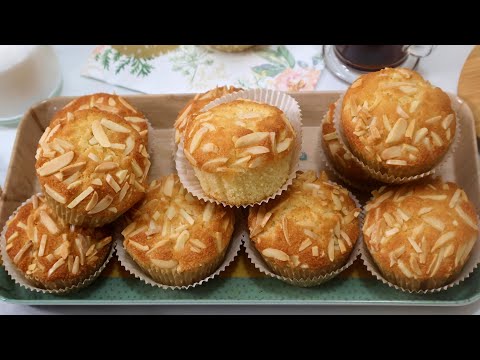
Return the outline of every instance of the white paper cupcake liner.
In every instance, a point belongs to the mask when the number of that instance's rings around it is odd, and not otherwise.
[[[242,240],[244,237],[246,231],[241,222],[242,215],[237,210],[234,230],[224,258],[218,268],[211,274],[205,278],[192,284],[183,286],[175,286],[162,284],[157,282],[145,272],[141,268],[126,251],[123,245],[123,237],[121,234],[121,223],[116,227],[114,237],[116,252],[119,261],[123,268],[140,280],[151,286],[171,290],[187,290],[201,285],[216,277],[228,267],[233,261],[237,255],[241,247]]]
[[[86,287],[96,280],[105,268],[113,256],[114,250],[113,238],[110,251],[106,259],[96,272],[89,277],[78,284],[60,289],[45,289],[35,286],[30,280],[26,278],[22,272],[18,270],[9,257],[6,250],[6,240],[5,236],[8,226],[7,224],[15,217],[19,209],[25,205],[31,203],[33,196],[20,205],[11,215],[7,221],[0,235],[0,253],[5,270],[15,283],[28,290],[46,294],[51,294],[62,295],[70,293]],[[36,196],[42,195],[42,193],[37,193]]]
[[[354,246],[346,263],[340,268],[334,271],[324,275],[299,279],[295,279],[279,275],[273,272],[262,256],[255,247],[249,236],[248,226],[244,225],[246,228],[244,239],[244,245],[247,256],[255,267],[262,273],[268,276],[282,281],[295,286],[304,287],[311,287],[320,285],[332,279],[352,265],[358,257],[363,239],[362,226],[363,228],[363,212],[361,212],[358,218],[359,220],[359,236]],[[349,191],[349,196],[355,203],[357,208],[362,209],[359,200]],[[339,185],[332,181],[328,182]]]
[[[461,120],[458,114],[458,110],[460,105],[453,96],[449,95],[451,100],[453,110],[456,116],[456,130],[454,139],[447,152],[443,157],[441,161],[430,170],[426,172],[412,176],[401,177],[382,173],[381,171],[373,168],[365,163],[357,157],[350,151],[353,160],[359,165],[372,177],[385,183],[396,184],[400,184],[414,181],[431,175],[442,168],[453,155],[458,146],[461,135]],[[349,144],[343,132],[343,129],[340,122],[344,93],[342,93],[335,104],[334,120],[334,125],[339,136],[339,140],[345,148],[350,149],[348,144]]]
[[[455,280],[446,285],[426,290],[412,290],[404,288],[389,281],[382,275],[369,251],[365,241],[363,241],[359,249],[361,258],[368,271],[378,280],[392,288],[394,288],[403,292],[414,294],[428,294],[440,292],[446,290],[459,284],[468,278],[478,266],[480,262],[480,234],[471,251],[469,258],[455,278]],[[366,218],[366,211],[364,206],[362,212],[362,216],[365,221]],[[479,209],[476,209],[477,215],[477,223],[480,222]],[[372,196],[366,204],[373,200],[373,196]],[[363,226],[361,230],[363,237]]]
[[[333,162],[334,160],[329,157],[326,153],[325,149],[327,145],[323,137],[323,122],[324,118],[328,115],[328,109],[327,111],[322,119],[319,130],[319,140],[317,143],[317,151],[320,155],[320,161],[325,167],[329,171],[334,174],[334,176],[340,180],[345,184],[363,192],[369,192],[379,186],[377,180],[373,178],[367,179],[373,182],[373,184],[364,183],[360,183],[353,180],[349,178],[336,168]],[[349,149],[339,140],[340,144],[346,153],[349,153],[353,157]],[[368,173],[364,173],[368,176]]]
[[[265,203],[281,194],[290,186],[299,168],[299,161],[302,145],[302,124],[300,107],[294,98],[283,92],[267,89],[249,89],[230,94],[225,95],[213,101],[204,107],[202,111],[206,111],[213,107],[222,103],[230,102],[237,99],[249,99],[261,103],[265,103],[276,107],[282,110],[290,122],[296,134],[296,140],[291,163],[289,177],[283,185],[277,192],[263,200],[254,203],[238,206],[222,202],[208,196],[203,190],[192,166],[186,158],[183,149],[183,140],[179,143],[175,157],[176,169],[181,182],[186,189],[194,196],[202,200],[231,207],[244,208]]]

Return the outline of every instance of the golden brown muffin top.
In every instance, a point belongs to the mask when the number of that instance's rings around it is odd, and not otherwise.
[[[288,119],[281,110],[271,105],[258,103],[250,100],[240,99],[220,104],[196,116],[187,125],[185,133],[184,152],[186,157],[191,164],[207,172],[243,172],[249,169],[260,167],[265,164],[282,158],[293,151],[295,146],[296,135]]]
[[[433,86],[414,71],[400,68],[392,69],[388,68],[380,71],[366,74],[357,79],[347,91],[344,97],[341,118],[344,133],[354,153],[363,160],[377,169],[392,169],[399,167],[419,166],[424,172],[431,168],[447,151],[455,136],[456,118],[448,95],[439,88]]]
[[[90,215],[102,216],[102,214],[121,213],[139,200],[145,192],[146,180],[150,164],[149,155],[144,145],[144,141],[130,123],[116,115],[94,109],[76,111],[70,120],[59,121],[47,127],[39,142],[36,158],[36,171],[40,182],[48,195],[68,208],[83,211]]]
[[[19,270],[24,273],[26,277],[44,283],[59,281],[76,283],[86,278],[102,265],[109,253],[112,239],[104,229],[82,228],[67,224],[56,216],[55,212],[47,206],[44,196],[32,196],[32,201],[21,207],[18,212],[7,225],[5,237],[7,254]]]
[[[473,206],[462,189],[452,182],[443,183],[439,178],[420,183],[393,187],[385,187],[373,192],[374,197],[366,206],[367,213],[363,229],[365,243],[380,268],[388,268],[411,279],[447,278],[463,267],[478,236],[478,226],[477,215]]]
[[[294,268],[315,269],[330,268],[332,263],[336,262],[341,263],[349,256],[358,238],[360,230],[358,218],[360,211],[346,189],[328,181],[327,175],[323,172],[319,179],[312,170],[299,174],[285,193],[267,203],[249,209],[248,224],[251,239],[260,253],[278,266]]]
[[[211,261],[224,252],[230,241],[234,226],[235,219],[233,210],[194,198],[181,184],[176,174],[170,174],[152,182],[142,203],[130,212],[130,223],[123,231],[125,249],[132,257],[138,263],[144,268],[169,269],[181,272],[197,268]]]
[[[186,104],[184,108],[180,111],[176,120],[174,124],[175,132],[175,143],[178,144],[183,136],[187,123],[197,114],[208,104],[214,100],[223,96],[227,94],[237,92],[243,90],[240,88],[236,88],[232,86],[223,86],[221,87],[217,87],[213,89],[203,93],[198,94]]]
[[[148,129],[147,120],[144,114],[134,107],[122,97],[114,94],[100,93],[95,93],[97,94],[86,95],[73,100],[56,113],[52,121],[51,127],[55,126],[54,122],[72,117],[73,113],[78,110],[96,109],[117,115],[127,120],[134,129],[147,141],[148,137]]]

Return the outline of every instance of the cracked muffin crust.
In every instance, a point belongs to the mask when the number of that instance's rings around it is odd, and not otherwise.
[[[286,181],[290,173],[291,164],[296,142],[296,135],[288,119],[281,110],[273,106],[243,99],[239,99],[234,101],[218,105],[209,110],[198,115],[188,123],[185,134],[184,149],[185,156],[192,166],[203,190],[207,195],[221,202],[231,205],[246,205],[260,201],[274,194]]]
[[[410,290],[423,290],[437,288],[447,284],[452,281],[464,266],[478,237],[478,220],[474,207],[465,194],[455,183],[449,182],[444,183],[438,178],[434,180],[427,180],[420,183],[395,187],[383,187],[373,193],[374,197],[366,206],[366,215],[363,231],[365,244],[379,270],[388,281]]]
[[[5,236],[6,242],[6,251],[13,264],[24,276],[38,287],[48,289],[60,289],[79,284],[94,274],[103,264],[107,258],[112,245],[112,239],[104,228],[83,228],[68,224],[56,216],[53,210],[47,206],[44,196],[38,196],[34,195],[28,203],[20,207],[15,215],[7,225]]]
[[[235,222],[234,210],[194,198],[181,184],[176,174],[171,174],[152,182],[142,203],[136,206],[128,215],[129,223],[122,232],[124,239],[123,245],[127,252],[140,267],[156,281],[162,284],[180,286],[188,285],[203,279],[215,271],[223,260],[232,236]]]
[[[249,209],[248,224],[251,239],[255,247],[275,273],[283,276],[297,278],[318,276],[327,274],[340,268],[346,263],[358,239],[360,231],[359,222],[360,209],[356,205],[345,188],[329,182],[327,175],[323,172],[318,179],[314,171],[307,171],[298,175],[294,180],[292,186],[282,195],[264,204]]]
[[[380,71],[363,75],[352,84],[345,94],[341,111],[341,125],[351,151],[365,164],[388,175],[399,176],[413,176],[429,171],[443,159],[453,141],[456,129],[456,116],[452,108],[449,96],[438,87],[433,86],[414,71],[400,68],[392,69],[388,68]]]
[[[36,157],[36,173],[48,202],[65,221],[76,225],[97,227],[112,222],[142,198],[144,194],[148,172],[151,164],[144,140],[129,122],[114,114],[94,109],[76,111],[69,119],[52,123],[45,131],[39,142]]]

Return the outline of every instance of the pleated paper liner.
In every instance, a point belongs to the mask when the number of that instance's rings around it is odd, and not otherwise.
[[[359,220],[359,236],[354,246],[346,263],[338,269],[327,274],[311,277],[304,275],[302,277],[302,273],[307,274],[309,271],[295,270],[283,268],[284,277],[272,271],[272,269],[263,258],[262,256],[255,247],[249,236],[248,226],[245,224],[246,230],[244,244],[247,256],[255,267],[262,273],[270,277],[278,279],[291,285],[302,287],[311,287],[320,285],[332,279],[352,265],[357,258],[360,252],[360,248],[363,241],[362,229],[363,225],[363,212],[361,212],[358,218]],[[355,196],[349,192],[349,196],[355,203],[357,208],[362,209],[361,205]],[[339,185],[332,181],[328,182]]]
[[[480,237],[477,230],[477,239],[471,251],[469,258],[464,265],[461,271],[455,276],[455,280],[446,285],[435,287],[433,278],[431,283],[433,284],[434,288],[426,290],[411,290],[401,286],[403,279],[397,279],[400,285],[395,284],[385,278],[378,268],[364,240],[362,243],[359,250],[361,259],[369,272],[378,280],[392,288],[411,294],[430,294],[444,291],[459,284],[468,278],[478,266],[480,262]],[[366,211],[364,206],[362,213],[362,216],[365,222],[366,216]],[[479,209],[476,209],[477,215],[477,224],[480,222]],[[371,202],[373,198],[373,195],[367,203],[367,204]],[[363,226],[361,232],[363,233]]]
[[[202,111],[206,111],[213,107],[222,103],[230,102],[237,99],[249,99],[261,103],[265,103],[276,107],[282,110],[290,122],[296,134],[295,146],[290,167],[290,173],[288,178],[281,188],[272,195],[260,201],[254,203],[246,204],[240,206],[221,202],[205,194],[196,175],[192,166],[185,157],[183,149],[183,140],[178,146],[175,158],[176,167],[179,178],[185,188],[194,196],[205,201],[211,202],[225,206],[243,208],[268,202],[276,197],[286,190],[291,184],[299,167],[299,160],[301,152],[302,142],[302,132],[301,111],[298,104],[294,98],[285,93],[278,91],[266,89],[250,89],[228,94],[209,103]]]
[[[237,255],[241,247],[241,244],[246,232],[245,228],[242,226],[241,215],[238,210],[235,216],[235,225],[233,234],[223,259],[215,268],[213,272],[209,273],[209,271],[201,269],[197,270],[203,273],[207,273],[204,278],[189,285],[179,286],[166,285],[158,282],[149,274],[144,271],[132,258],[126,251],[123,245],[124,238],[121,234],[121,232],[124,222],[120,221],[117,227],[116,225],[114,239],[117,256],[120,263],[128,272],[145,283],[154,287],[158,287],[163,289],[176,290],[187,290],[202,285],[216,277],[228,267],[233,261]],[[168,277],[172,280],[175,280],[173,273],[167,274],[168,273],[163,274],[157,273],[158,277],[164,276]],[[197,273],[193,275],[199,275]]]
[[[100,266],[96,272],[86,279],[75,285],[59,289],[46,289],[38,287],[34,282],[26,278],[21,271],[17,269],[8,255],[6,249],[6,239],[5,237],[8,225],[5,225],[0,236],[0,254],[6,271],[15,283],[28,290],[46,294],[51,294],[62,295],[74,292],[86,287],[95,281],[108,264],[114,253],[114,238],[112,241],[110,251],[104,263]],[[7,221],[6,224],[13,220],[21,207],[32,202],[33,195],[32,197],[21,204],[12,214]],[[39,196],[43,194],[39,193],[34,196]]]
[[[358,181],[348,174],[347,170],[342,168],[329,154],[327,147],[328,145],[323,136],[323,131],[324,121],[330,111],[327,111],[324,116],[320,125],[319,133],[318,148],[317,150],[320,155],[320,160],[329,171],[333,173],[335,177],[342,181],[345,184],[363,192],[368,192],[382,185],[379,181],[373,178],[365,171],[360,167],[358,169],[364,173],[366,178],[362,180],[358,179]],[[349,153],[352,158],[353,156],[350,151],[339,138],[338,140],[340,145],[347,155]],[[332,118],[332,124],[335,129],[335,132],[338,137],[338,133]]]
[[[426,172],[412,176],[404,176],[406,177],[392,175],[383,173],[379,170],[373,168],[365,163],[357,157],[350,151],[353,160],[367,172],[372,177],[385,183],[396,184],[411,182],[431,175],[440,170],[453,155],[459,143],[459,139],[461,138],[461,121],[457,111],[460,105],[457,100],[451,96],[452,108],[456,116],[456,130],[454,139],[447,152],[439,162],[439,163],[430,170]],[[341,119],[341,113],[343,102],[344,93],[340,95],[340,96],[335,105],[334,122],[339,137],[339,141],[343,142],[343,146],[349,149],[348,142],[343,132],[340,119]]]

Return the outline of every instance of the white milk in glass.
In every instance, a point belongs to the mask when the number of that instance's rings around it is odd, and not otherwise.
[[[61,77],[60,70],[57,58],[52,47],[45,45],[0,45],[0,121],[7,120],[20,116],[30,107],[36,103],[53,95],[59,88],[61,81]]]

